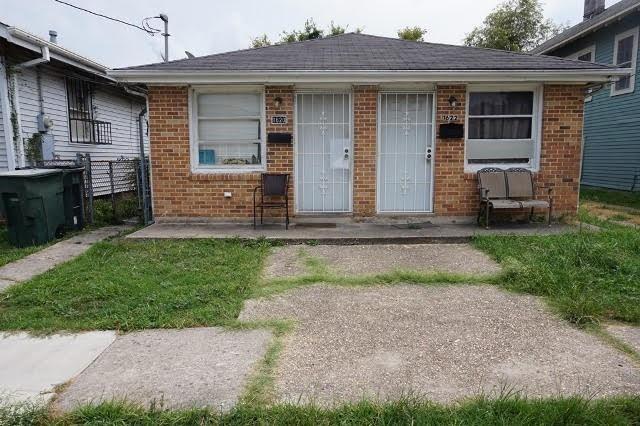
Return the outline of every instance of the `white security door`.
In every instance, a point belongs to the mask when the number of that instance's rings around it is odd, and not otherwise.
[[[433,139],[433,107],[434,95],[430,93],[381,93],[379,104],[378,180],[378,212],[416,213],[432,211],[432,170],[434,158]]]
[[[351,208],[351,160],[352,152],[350,94],[310,94],[297,94],[296,99],[297,146],[296,155],[296,203],[298,212],[316,212],[320,213],[339,212],[349,212]]]

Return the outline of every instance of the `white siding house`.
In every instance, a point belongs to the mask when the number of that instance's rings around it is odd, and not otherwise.
[[[18,29],[0,23],[0,55],[3,65],[0,74],[0,113],[2,108],[11,110],[0,114],[0,170],[29,166],[33,158],[30,140],[35,135],[42,135],[41,158],[45,160],[73,160],[78,153],[89,153],[93,161],[103,160],[130,159],[139,158],[139,140],[138,121],[140,112],[146,107],[145,92],[138,87],[123,87],[107,75],[107,68],[67,50],[50,41],[44,40]],[[144,138],[147,145],[146,117],[143,117]],[[16,117],[18,126],[11,126],[10,116]]]

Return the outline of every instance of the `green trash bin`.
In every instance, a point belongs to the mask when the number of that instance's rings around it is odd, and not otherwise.
[[[6,215],[8,227],[8,236],[11,243],[18,247],[23,247],[45,243],[63,235],[65,227],[65,219],[63,197],[63,172],[59,170],[35,169],[25,169],[8,172],[0,173],[0,195]]]
[[[73,167],[71,168],[62,168],[64,193],[63,197],[65,216],[65,220],[66,228],[72,230],[81,230],[84,226],[84,209],[83,190],[84,180],[83,178],[84,168]]]

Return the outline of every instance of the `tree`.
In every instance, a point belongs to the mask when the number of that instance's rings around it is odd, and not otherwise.
[[[305,21],[303,29],[299,31],[297,30],[292,30],[291,32],[283,31],[282,33],[280,43],[288,43],[298,41],[302,41],[321,38],[324,36],[324,30],[318,28],[312,17]]]
[[[565,30],[567,25],[554,23],[552,20],[544,18],[542,7],[539,0],[508,0],[497,7],[485,18],[482,25],[473,29],[464,39],[464,45],[471,46],[489,48],[520,52],[527,51],[532,49],[548,39]]]
[[[251,39],[251,47],[254,48],[263,47],[271,45],[271,43],[266,34],[262,34],[264,35]]]
[[[401,29],[397,31],[398,38],[405,40],[416,41],[420,41],[420,42],[424,41],[424,37],[427,33],[427,29],[418,26],[410,27],[406,27]]]
[[[313,19],[311,17],[305,21],[303,28],[300,30],[282,31],[280,39],[277,43],[280,44],[322,38],[325,36],[325,30],[319,28]],[[251,47],[254,48],[268,46],[272,44],[267,35],[265,34],[251,39]],[[328,35],[338,35],[343,34],[348,30],[348,25],[346,26],[337,25],[332,21],[328,29]],[[356,28],[355,32],[358,33],[362,32],[362,28]]]

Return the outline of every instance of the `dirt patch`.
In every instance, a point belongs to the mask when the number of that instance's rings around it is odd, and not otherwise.
[[[264,274],[265,278],[289,277],[312,272],[306,265],[309,258],[316,258],[326,265],[329,271],[339,275],[367,275],[384,273],[399,269],[423,272],[441,272],[475,274],[490,274],[499,272],[500,267],[486,255],[467,244],[419,244],[405,245],[389,244],[387,245],[351,245],[343,246],[329,245],[307,246],[286,246],[276,248],[267,261]]]
[[[449,402],[484,392],[495,395],[505,388],[522,392],[528,396],[587,395],[605,396],[615,394],[640,392],[640,372],[626,356],[552,315],[538,298],[507,293],[490,286],[382,286],[351,288],[318,285],[294,290],[280,296],[246,302],[240,320],[295,319],[299,323],[286,341],[277,370],[276,391],[281,401],[295,403],[316,402],[324,405],[367,398],[377,400],[397,399],[409,393],[440,402]]]
[[[590,201],[586,201],[581,203],[582,208],[601,219],[614,221],[629,225],[640,226],[640,210],[596,202]]]
[[[63,410],[70,410],[80,405],[115,400],[127,400],[148,407],[152,404],[166,408],[187,408],[208,406],[217,409],[226,410],[235,404],[255,364],[264,356],[271,334],[264,330],[241,331],[228,331],[218,328],[196,328],[179,330],[152,330],[127,334],[120,337],[60,395],[56,405]]]

